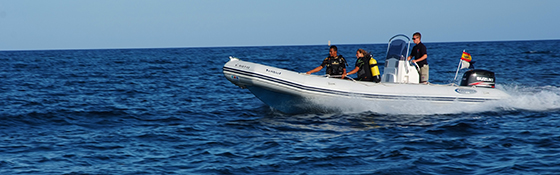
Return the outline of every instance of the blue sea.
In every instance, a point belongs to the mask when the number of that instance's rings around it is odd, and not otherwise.
[[[301,72],[305,72],[319,66],[328,53],[328,45],[140,49],[0,51],[0,174],[443,174],[560,174],[560,40],[533,41],[424,43],[428,49],[431,84],[451,84],[463,50],[471,54],[476,68],[490,70],[496,73],[497,88],[510,94],[513,98],[478,109],[439,109],[424,105],[408,105],[397,111],[372,111],[365,108],[356,108],[334,113],[283,114],[262,103],[246,89],[241,89],[226,80],[222,72],[223,65],[233,56],[244,60]],[[366,49],[383,65],[387,44],[360,44],[356,45],[338,45],[339,53],[347,58],[351,68],[356,60],[355,53],[358,48]]]

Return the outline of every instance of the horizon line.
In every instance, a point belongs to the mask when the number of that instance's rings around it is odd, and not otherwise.
[[[180,46],[158,47],[127,47],[105,48],[62,48],[40,49],[25,49],[3,50],[0,49],[0,52],[33,51],[61,51],[84,50],[124,50],[147,49],[175,49],[198,48],[223,48],[246,47],[279,47],[302,46],[320,46],[324,44],[297,44],[289,45],[279,44],[277,45],[234,45],[226,46],[228,45],[222,46]],[[530,41],[555,41],[560,39],[536,39],[532,40],[507,40],[485,41],[437,41],[421,42],[424,43],[468,43],[491,42],[507,42]],[[384,44],[388,43],[346,43],[334,44],[330,43],[330,45],[366,45],[370,44],[373,45]]]

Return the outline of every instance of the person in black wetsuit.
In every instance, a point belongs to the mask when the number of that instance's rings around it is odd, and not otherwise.
[[[337,47],[333,45],[333,46],[330,47],[329,52],[329,57],[325,58],[323,61],[321,65],[305,73],[309,74],[317,72],[326,67],[326,74],[331,75],[341,75],[341,78],[344,79],[346,75],[346,66],[347,62],[346,61],[343,57],[342,55],[338,55],[337,51]]]
[[[427,50],[425,46],[421,41],[421,33],[417,32],[413,34],[413,40],[416,45],[413,47],[411,55],[406,59],[409,60],[413,58],[411,57],[414,57],[414,61],[413,59],[412,62],[418,64],[419,68],[420,79],[420,83],[424,83],[427,84],[429,79],[429,68],[427,58]]]
[[[376,82],[376,83],[380,82],[379,70],[377,66],[377,62],[374,58],[373,59],[369,53],[362,49],[358,49],[356,53],[357,61],[356,59],[355,69],[349,72],[347,75],[357,73],[357,77],[356,80],[361,81],[363,81]]]

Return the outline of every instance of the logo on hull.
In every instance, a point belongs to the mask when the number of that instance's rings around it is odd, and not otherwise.
[[[477,91],[472,89],[466,89],[459,88],[455,89],[455,93],[456,92],[460,94],[473,94],[477,93]]]

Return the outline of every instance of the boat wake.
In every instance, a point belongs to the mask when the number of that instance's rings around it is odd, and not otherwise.
[[[412,99],[408,99],[397,102],[392,102],[378,101],[374,102],[358,98],[354,99],[346,99],[338,100],[336,105],[322,100],[313,101],[315,103],[327,106],[331,109],[337,109],[336,111],[343,113],[353,113],[372,112],[376,114],[387,115],[424,115],[445,114],[472,113],[483,112],[495,110],[499,106],[493,105],[490,106],[487,104],[495,102],[487,102],[478,104],[468,105],[458,102],[449,104],[441,105],[430,103],[426,103],[426,101],[421,101]]]
[[[323,98],[313,99],[308,99],[326,108],[318,110],[327,113],[335,111],[347,114],[353,113],[372,112],[376,114],[387,115],[441,115],[448,114],[475,113],[499,111],[527,110],[530,111],[549,111],[560,110],[560,88],[552,86],[536,87],[508,86],[499,86],[498,88],[511,95],[511,98],[475,104],[471,104],[467,105],[463,103],[457,102],[450,104],[440,105],[412,99],[404,99],[398,102],[375,101],[373,102],[358,98],[352,99],[331,99],[327,100]]]
[[[503,86],[504,91],[512,96],[512,98],[505,101],[503,101],[502,107],[506,109],[517,110],[540,111],[551,111],[560,110],[560,87],[552,86],[528,87],[516,85],[512,85],[510,86]]]
[[[511,98],[507,99],[468,105],[458,102],[451,105],[447,104],[441,106],[430,104],[425,101],[409,100],[403,100],[399,103],[388,103],[367,101],[359,98],[353,99],[340,100],[320,98],[307,100],[316,100],[312,103],[318,103],[325,108],[313,110],[317,113],[291,114],[285,114],[270,107],[266,110],[271,110],[271,116],[261,119],[262,125],[289,131],[297,130],[326,131],[324,132],[318,132],[313,137],[334,137],[334,133],[350,131],[358,131],[374,129],[381,127],[431,126],[441,123],[453,123],[452,121],[476,119],[485,113],[494,114],[500,114],[518,111],[532,111],[541,112],[560,111],[560,87],[549,86],[531,87],[527,87],[515,85],[499,85],[497,88],[506,92],[511,95]]]

